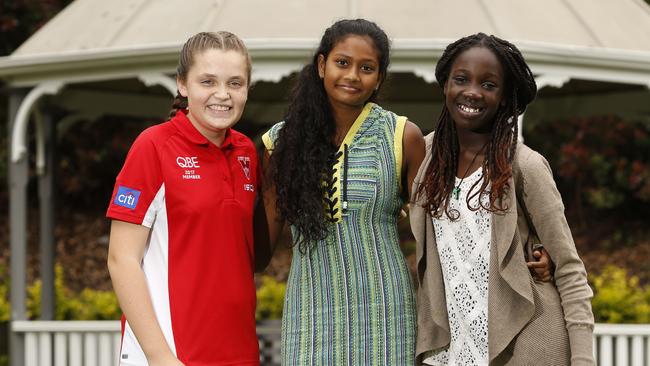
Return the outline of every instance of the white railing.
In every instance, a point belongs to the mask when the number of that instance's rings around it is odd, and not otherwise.
[[[12,331],[24,337],[25,366],[107,366],[117,365],[120,342],[120,321],[13,321]],[[596,324],[594,335],[594,352],[599,366],[650,366],[650,324]],[[262,365],[272,365],[279,364],[279,347],[280,323],[272,321],[257,325],[260,342]]]
[[[12,332],[22,336],[24,340],[24,354],[25,366],[113,366],[118,364],[121,339],[120,321],[12,321],[11,326]],[[266,321],[258,324],[257,329],[260,347],[261,365],[280,365],[280,331],[281,327],[279,321]]]
[[[650,324],[596,324],[594,331],[594,352],[599,366],[650,366]]]
[[[11,326],[12,332],[24,335],[24,356],[25,366],[113,366],[118,364],[118,357],[121,340],[120,321],[12,321]]]

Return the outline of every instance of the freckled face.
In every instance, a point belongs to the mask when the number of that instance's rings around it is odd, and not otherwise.
[[[378,88],[380,79],[379,66],[379,55],[374,43],[369,36],[351,35],[336,43],[326,59],[323,55],[319,55],[318,62],[319,74],[323,81],[329,101],[333,108],[361,108],[368,100],[374,91]]]
[[[239,52],[214,49],[209,49],[195,55],[194,64],[190,66],[186,80],[177,80],[178,89],[181,95],[188,98],[188,117],[198,131],[211,141],[222,141],[226,131],[238,122],[241,117],[247,100],[248,90],[247,58]]]
[[[463,129],[475,132],[486,133],[490,131],[494,122],[494,118],[503,99],[504,87],[504,74],[503,69],[496,55],[486,47],[475,46],[459,54],[451,66],[449,78],[444,86],[445,102],[450,114],[459,130]]]

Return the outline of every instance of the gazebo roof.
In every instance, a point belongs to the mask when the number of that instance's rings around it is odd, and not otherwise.
[[[97,74],[97,78],[114,78],[134,71],[173,72],[179,48],[188,37],[200,31],[228,29],[245,39],[254,57],[255,79],[275,80],[300,67],[316,44],[324,29],[337,19],[359,17],[371,19],[384,28],[393,40],[393,70],[409,70],[433,82],[433,63],[447,43],[462,36],[480,31],[497,35],[515,42],[525,53],[535,72],[544,73],[549,66],[556,71],[558,65],[572,78],[593,69],[610,70],[609,76],[584,75],[589,78],[629,82],[650,85],[650,7],[642,0],[521,0],[517,1],[507,0],[336,0],[325,2],[313,0],[288,0],[280,1],[258,0],[113,0],[76,0],[36,33],[11,55],[0,59],[0,78],[8,79],[13,85],[28,86],[52,79],[83,80]]]

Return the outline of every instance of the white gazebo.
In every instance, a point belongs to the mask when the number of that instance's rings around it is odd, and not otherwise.
[[[76,0],[44,26],[8,57],[0,57],[0,77],[9,85],[10,183],[11,322],[25,320],[26,244],[28,159],[27,136],[36,135],[36,160],[40,197],[40,236],[43,290],[42,318],[53,318],[53,208],[52,147],[57,136],[73,123],[93,121],[119,110],[120,115],[163,119],[176,92],[173,75],[180,47],[187,38],[200,31],[229,30],[244,38],[253,58],[253,88],[243,119],[244,124],[268,125],[282,118],[289,76],[299,70],[309,59],[325,28],[337,19],[362,17],[377,22],[392,38],[391,73],[383,104],[416,122],[425,130],[431,130],[441,102],[434,75],[435,63],[445,46],[459,37],[478,32],[498,35],[515,43],[524,53],[537,79],[540,96],[527,112],[526,120],[537,121],[580,115],[616,114],[630,118],[650,119],[650,7],[642,0],[334,0],[325,2],[314,0]],[[24,340],[13,333],[11,340],[11,365],[23,365]],[[55,121],[51,111],[54,107],[65,116]]]

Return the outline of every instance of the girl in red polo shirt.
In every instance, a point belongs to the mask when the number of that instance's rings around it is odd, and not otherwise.
[[[251,63],[246,47],[238,37],[228,32],[198,33],[186,42],[181,52],[177,73],[178,92],[170,120],[145,130],[135,141],[117,178],[107,214],[113,220],[110,235],[108,267],[124,315],[120,365],[259,365],[258,343],[255,331],[255,290],[253,278],[252,215],[257,185],[257,161],[254,146],[248,138],[232,129],[242,115],[250,85]]]

